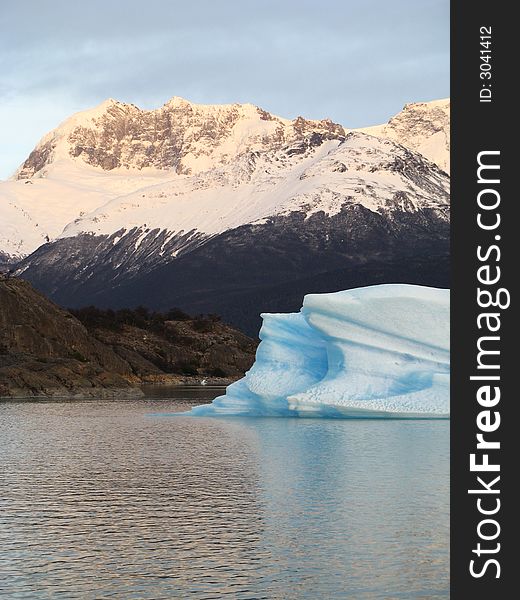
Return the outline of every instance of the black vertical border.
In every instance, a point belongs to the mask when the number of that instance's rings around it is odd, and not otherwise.
[[[520,429],[514,434],[517,427],[517,406],[520,402],[519,394],[513,390],[514,363],[520,363],[520,350],[515,349],[515,337],[520,333],[518,323],[513,321],[516,302],[513,294],[510,308],[501,312],[501,400],[499,405],[501,424],[495,438],[501,441],[501,448],[491,455],[501,463],[500,495],[501,508],[496,517],[502,527],[499,539],[502,549],[495,555],[501,566],[501,578],[495,579],[496,569],[490,568],[482,578],[473,578],[469,571],[470,560],[477,557],[472,552],[478,542],[477,525],[483,517],[476,508],[476,496],[469,495],[467,490],[475,488],[476,474],[469,470],[469,455],[475,451],[477,429],[476,418],[480,408],[475,398],[478,385],[468,379],[476,372],[477,314],[477,269],[480,264],[475,251],[480,244],[488,247],[497,232],[501,237],[501,287],[511,288],[520,271],[515,259],[520,256],[519,246],[515,238],[515,206],[520,204],[520,198],[512,190],[512,181],[520,166],[512,165],[518,150],[511,149],[519,135],[513,103],[515,99],[513,88],[517,80],[518,41],[520,37],[512,12],[514,3],[497,0],[451,0],[451,79],[452,125],[451,135],[452,225],[451,251],[452,263],[452,311],[451,334],[452,379],[451,390],[451,595],[453,599],[492,600],[516,598],[515,574],[520,572],[520,565],[515,567],[517,549],[513,521],[518,505],[516,457],[520,457]],[[484,232],[477,227],[477,195],[482,186],[477,185],[477,154],[485,150],[500,150],[500,208],[501,220],[500,231]],[[492,30],[492,103],[480,103],[479,93],[484,82],[480,77],[480,29],[484,26],[491,26]]]

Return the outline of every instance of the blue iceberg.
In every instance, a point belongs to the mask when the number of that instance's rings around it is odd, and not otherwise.
[[[326,294],[306,295],[301,312],[292,314],[264,314],[255,363],[242,379],[229,386],[225,395],[217,398],[211,404],[194,407],[188,414],[195,416],[279,416],[365,418],[449,418],[449,401],[449,290],[402,284],[373,286]]]

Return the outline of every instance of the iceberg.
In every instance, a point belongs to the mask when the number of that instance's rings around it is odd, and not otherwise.
[[[404,284],[389,284],[366,287],[332,293],[306,295],[300,312],[291,314],[264,314],[255,363],[242,379],[227,387],[225,395],[217,398],[210,404],[195,407],[187,414],[194,416],[280,416],[357,418],[449,418],[449,399],[449,290]]]

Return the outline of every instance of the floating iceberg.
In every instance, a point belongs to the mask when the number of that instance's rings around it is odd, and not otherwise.
[[[225,395],[215,399],[212,404],[194,407],[188,415],[281,416],[359,418],[449,418],[449,290],[410,285],[392,285],[373,286],[334,293],[306,295],[301,312],[292,314],[264,314],[256,360],[244,378],[229,386]]]

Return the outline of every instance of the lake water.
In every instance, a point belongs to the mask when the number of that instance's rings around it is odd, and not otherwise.
[[[8,598],[241,599],[388,599],[449,598],[449,421],[267,419],[166,417],[161,414],[186,410],[192,405],[210,400],[222,391],[214,388],[164,388],[150,388],[146,399],[119,401],[0,402],[0,596]]]

